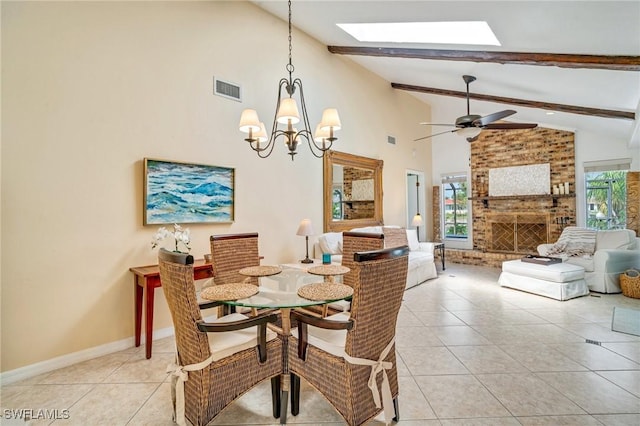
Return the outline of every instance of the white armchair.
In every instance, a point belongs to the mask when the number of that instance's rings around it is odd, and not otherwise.
[[[561,250],[567,249],[566,234],[584,231],[584,228],[566,227],[557,244],[543,244],[538,247],[538,254],[547,256],[561,257],[565,262],[581,266],[585,269],[585,279],[591,291],[603,293],[620,293],[619,275],[628,269],[640,267],[640,238],[636,237],[635,231],[627,229],[617,230],[603,230],[595,232],[595,248],[592,253],[574,253],[570,255]],[[564,240],[564,246],[559,243]]]

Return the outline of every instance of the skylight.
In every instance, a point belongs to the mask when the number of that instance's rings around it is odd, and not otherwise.
[[[366,42],[420,43],[455,44],[488,45],[500,46],[500,43],[486,21],[468,21],[464,22],[414,22],[392,23],[351,23],[337,24],[340,28],[359,41]]]

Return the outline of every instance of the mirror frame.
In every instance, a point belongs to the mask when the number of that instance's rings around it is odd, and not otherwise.
[[[329,151],[324,153],[323,164],[323,189],[324,195],[323,199],[324,211],[324,232],[340,232],[357,227],[374,226],[378,226],[383,225],[383,202],[382,179],[383,160],[379,160],[335,151]],[[338,165],[373,170],[374,190],[374,218],[343,220],[332,220],[333,165]]]

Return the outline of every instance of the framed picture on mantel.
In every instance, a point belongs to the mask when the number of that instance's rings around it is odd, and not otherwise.
[[[235,169],[217,166],[177,162],[144,158],[144,225],[179,223],[227,223],[234,221],[234,193]]]

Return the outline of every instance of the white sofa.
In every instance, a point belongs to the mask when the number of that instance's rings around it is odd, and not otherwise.
[[[566,227],[556,244],[540,244],[537,249],[540,255],[547,256],[560,257],[565,262],[580,266],[585,269],[585,279],[590,290],[602,293],[620,293],[621,289],[619,285],[619,275],[628,269],[640,267],[640,238],[636,237],[635,231],[629,229],[592,231],[585,228],[573,227]],[[589,243],[589,232],[596,237],[594,243]]]
[[[416,229],[406,229],[407,241],[410,250],[409,255],[406,289],[410,288],[430,279],[437,277],[437,272],[434,260],[434,243],[418,242]],[[321,260],[323,252],[331,254],[332,263],[342,263],[342,232],[330,232],[320,235],[314,245],[313,258]],[[383,226],[371,226],[373,227],[355,228],[350,231],[354,232],[384,234]],[[401,227],[395,226],[391,228],[399,228]]]

